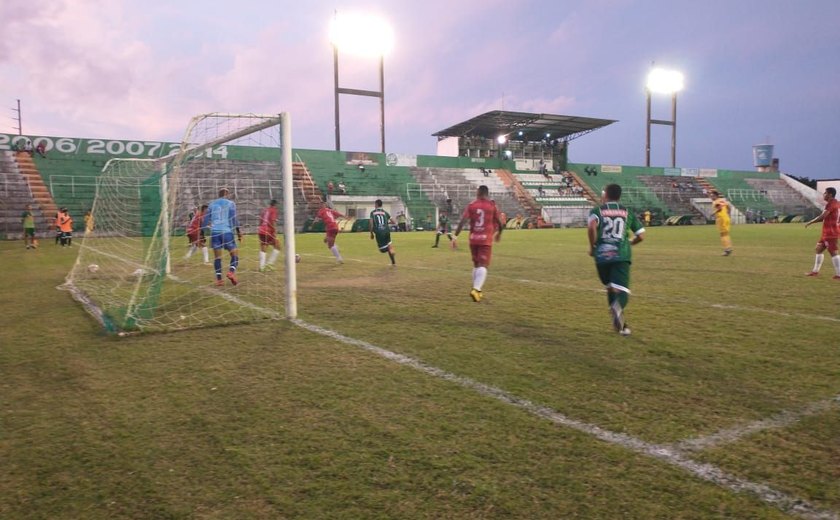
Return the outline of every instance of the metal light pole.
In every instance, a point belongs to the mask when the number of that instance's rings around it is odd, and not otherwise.
[[[385,154],[384,56],[391,44],[392,36],[391,29],[380,20],[370,17],[345,17],[339,18],[336,13],[332,30],[332,42],[334,62],[334,95],[335,117],[335,135],[336,151],[340,151],[340,113],[339,102],[340,94],[374,97],[379,98],[380,103],[380,130],[381,152]],[[379,91],[345,88],[339,87],[339,78],[338,55],[339,47],[352,53],[369,56],[373,55],[379,57],[379,84]]]
[[[672,71],[667,71],[660,69],[653,69],[649,75],[646,88],[646,145],[645,149],[646,157],[646,166],[650,168],[650,154],[651,124],[657,124],[671,126],[672,130],[671,135],[671,167],[675,169],[676,163],[676,125],[677,103],[677,92],[683,89],[683,77],[681,73]],[[671,120],[660,120],[651,118],[651,92],[671,94]]]

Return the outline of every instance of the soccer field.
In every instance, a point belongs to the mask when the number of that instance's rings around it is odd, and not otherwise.
[[[820,277],[807,279],[819,230],[796,225],[741,225],[733,228],[734,256],[723,258],[714,226],[650,228],[643,243],[635,247],[628,320],[634,334],[626,338],[614,333],[583,229],[506,231],[495,248],[482,303],[470,301],[471,263],[465,234],[459,250],[433,249],[434,233],[394,233],[398,267],[392,268],[365,233],[343,234],[337,239],[346,264],[337,265],[318,235],[298,235],[298,322],[276,321],[119,338],[105,335],[68,293],[56,290],[73,263],[77,252],[44,244],[36,251],[24,251],[22,242],[0,242],[6,296],[0,321],[0,518],[838,518],[840,514],[840,311],[840,287],[827,260]],[[255,276],[256,237],[250,236],[243,247],[241,280]]]

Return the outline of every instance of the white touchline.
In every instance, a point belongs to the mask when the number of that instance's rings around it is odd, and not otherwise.
[[[735,492],[746,492],[786,513],[796,515],[809,520],[839,520],[840,516],[837,512],[819,508],[799,498],[784,494],[766,485],[753,482],[730,475],[714,465],[693,461],[672,447],[648,443],[628,435],[609,431],[588,423],[569,418],[558,412],[502,390],[427,364],[419,360],[374,345],[294,318],[291,322],[304,329],[349,345],[356,346],[389,360],[474,391],[481,395],[495,399],[557,424],[589,434],[601,440],[659,460],[680,468],[702,479]]]
[[[783,411],[771,417],[740,426],[721,430],[712,434],[695,438],[683,440],[672,444],[671,448],[678,451],[697,451],[723,444],[735,442],[747,435],[770,429],[776,429],[786,427],[797,422],[803,418],[824,413],[840,405],[840,394],[832,398],[812,403],[797,411]]]

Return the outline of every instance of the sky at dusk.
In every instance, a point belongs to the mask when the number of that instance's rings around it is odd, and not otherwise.
[[[334,149],[333,56],[328,37],[329,22],[336,10],[340,13],[373,12],[390,21],[395,34],[394,49],[385,57],[386,149],[392,153],[435,154],[437,140],[430,134],[493,109],[614,119],[619,122],[571,142],[571,162],[643,165],[645,137],[645,79],[652,63],[684,72],[686,86],[678,97],[677,167],[753,169],[752,144],[773,143],[783,171],[813,178],[840,178],[840,1],[834,0],[585,0],[455,0],[338,2],[308,1],[1,0],[0,7],[0,132],[17,133],[13,109],[21,99],[24,134],[115,139],[179,141],[191,116],[208,112],[292,113],[294,148]],[[341,96],[342,149],[379,152],[379,111],[377,98]],[[341,87],[378,90],[378,60],[339,55]],[[670,127],[653,126],[651,165],[670,166]],[[670,119],[670,97],[653,97],[653,119]]]

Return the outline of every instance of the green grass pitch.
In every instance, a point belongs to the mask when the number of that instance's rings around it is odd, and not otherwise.
[[[813,509],[801,511],[700,478],[669,463],[548,420],[464,386],[391,361],[351,344],[311,332],[285,320],[120,338],[106,335],[68,294],[56,289],[75,260],[76,249],[60,249],[45,241],[37,251],[25,251],[22,242],[0,242],[4,302],[0,320],[0,518],[795,518],[836,518],[840,513],[840,287],[827,257],[819,278],[808,278],[818,231],[798,225],[734,226],[735,255],[723,258],[715,227],[649,228],[645,242],[635,247],[628,320],[634,334],[626,339],[612,331],[606,303],[581,229],[506,231],[495,248],[482,303],[470,301],[471,266],[465,234],[458,250],[432,249],[433,233],[393,233],[398,265],[393,269],[365,233],[342,234],[337,241],[347,262],[337,265],[318,235],[298,235],[298,300],[300,320],[411,358],[437,369],[498,389],[584,424],[656,446],[684,447],[687,458],[808,503]],[[256,237],[248,236],[243,247],[241,280],[256,275]]]

